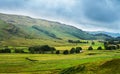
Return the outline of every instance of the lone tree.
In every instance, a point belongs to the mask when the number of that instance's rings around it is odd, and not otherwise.
[[[63,54],[67,55],[65,54],[69,54],[69,51],[68,50],[64,50],[63,53]]]
[[[80,47],[76,47],[76,53],[81,53],[79,52],[83,49]]]
[[[93,40],[91,44],[94,45],[95,45],[95,42]]]
[[[93,50],[93,47],[91,46],[87,48],[89,49],[87,50]]]
[[[76,50],[75,48],[71,48],[70,53],[70,54],[74,54]]]
[[[102,47],[101,46],[96,49],[98,50],[102,50]]]
[[[60,50],[58,50],[57,49],[56,54],[60,54]]]

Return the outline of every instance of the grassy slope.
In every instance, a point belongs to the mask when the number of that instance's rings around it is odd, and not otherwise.
[[[0,39],[11,39],[9,38],[20,36],[22,37],[26,34],[24,32],[19,30],[19,28],[11,24],[9,24],[1,20],[0,21]]]
[[[0,14],[0,19],[5,21],[5,22],[13,24],[20,28],[29,34],[33,36],[33,35],[37,36],[41,38],[42,36],[42,38],[44,37],[49,39],[51,37],[49,36],[45,33],[40,31],[33,28],[32,26],[37,26],[38,28],[43,30],[44,31],[50,32],[51,34],[55,34],[58,38],[67,39],[80,39],[78,38],[85,39],[89,39],[94,38],[93,36],[81,30],[74,27],[63,24],[56,22],[49,21],[40,19],[34,19],[26,16],[10,15]]]
[[[64,45],[62,44],[66,45],[67,44],[68,46],[67,40],[70,39],[74,40],[83,39],[96,39],[96,38],[95,36],[88,34],[88,33],[76,28],[72,26],[70,26],[56,22],[49,21],[40,19],[35,19],[25,16],[12,15],[0,14],[0,21],[1,19],[0,25],[1,29],[0,27],[0,36],[1,36],[0,38],[5,38],[5,40],[1,42],[0,42],[2,46],[6,45],[11,46],[25,46],[46,44],[55,45],[55,46],[58,45]],[[3,30],[2,28],[3,26],[6,30],[8,25],[15,26],[16,29],[18,30],[16,34],[14,31],[16,30],[12,29],[10,29],[14,32],[12,33],[8,32]],[[97,37],[97,38],[101,39],[102,37],[104,40],[104,37],[101,36]],[[7,37],[12,37],[11,39],[7,39]],[[4,21],[6,22],[3,22]]]
[[[114,59],[102,62],[96,62],[98,63],[94,62],[95,63],[90,63],[82,64],[77,66],[71,67],[60,72],[60,74],[119,74],[120,72],[120,58],[118,59]]]

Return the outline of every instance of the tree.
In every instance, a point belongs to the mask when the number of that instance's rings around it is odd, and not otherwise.
[[[70,54],[74,54],[76,50],[75,48],[71,48],[70,53]]]
[[[83,49],[80,47],[76,47],[76,53],[81,53],[79,52]]]
[[[68,50],[64,50],[63,53],[64,55],[65,53],[65,55],[69,53],[69,51]]]
[[[15,49],[14,52],[17,53],[25,53],[23,49]]]
[[[87,48],[89,49],[87,50],[93,50],[93,47],[91,46]]]
[[[117,48],[117,46],[115,45],[108,45],[106,49],[107,50],[116,50]]]
[[[116,47],[117,45],[117,49],[120,49],[120,45],[117,44]]]
[[[91,44],[94,45],[95,45],[95,42],[93,40]]]
[[[76,50],[74,49],[76,48],[72,48],[70,51],[70,54],[74,54]]]
[[[28,51],[29,49],[30,53],[34,54],[32,53],[35,53],[35,51],[34,47],[29,47]]]
[[[11,53],[11,49],[7,47],[5,47],[4,52],[7,53]]]
[[[60,54],[60,50],[58,50],[57,49],[56,54]]]
[[[96,49],[98,50],[102,50],[102,47],[101,46]]]
[[[104,42],[104,47],[107,51],[108,47],[108,42]]]
[[[53,47],[51,47],[51,52],[53,55],[54,51],[55,51],[57,50]]]

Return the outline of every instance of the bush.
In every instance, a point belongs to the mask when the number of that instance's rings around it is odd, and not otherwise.
[[[93,40],[91,44],[94,45],[95,45],[95,42]]]
[[[89,49],[87,50],[93,50],[93,47],[91,46],[87,48]]]
[[[76,48],[72,48],[70,51],[70,54],[74,54],[76,50],[74,49]]]
[[[14,53],[25,53],[23,49],[16,49],[15,48]]]
[[[117,48],[117,46],[115,45],[108,45],[106,48],[106,50],[116,50]]]
[[[55,53],[53,52],[57,50],[53,47],[51,47],[51,54]]]
[[[98,47],[97,50],[102,50],[102,47]]]
[[[57,49],[56,54],[60,54],[60,50],[58,50]]]
[[[117,46],[116,45],[115,45],[108,46],[112,49],[110,50],[116,50],[117,48]]]
[[[7,47],[5,47],[5,48],[0,50],[0,53],[11,53],[11,49]]]
[[[0,53],[4,53],[6,52],[2,49],[1,48]]]
[[[83,49],[80,47],[76,47],[76,53],[81,53],[79,52]]]
[[[68,50],[64,50],[63,53],[64,55],[65,53],[65,55],[69,53],[69,51]]]
[[[120,50],[120,45],[116,45],[118,50],[119,48]]]

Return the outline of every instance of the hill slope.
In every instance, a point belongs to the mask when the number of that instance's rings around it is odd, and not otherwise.
[[[76,66],[72,67],[69,68],[61,71],[60,74],[119,74],[120,72],[120,61],[119,63],[120,59],[114,59],[112,60],[101,63],[89,63]]]
[[[25,36],[23,37],[38,38],[53,39],[95,39],[95,37],[93,35],[89,34],[88,33],[81,30],[72,26],[70,26],[56,22],[49,21],[40,19],[34,19],[27,16],[11,15],[4,14],[0,14],[0,20],[4,21],[6,23],[11,24],[18,28],[26,34],[24,34]]]

